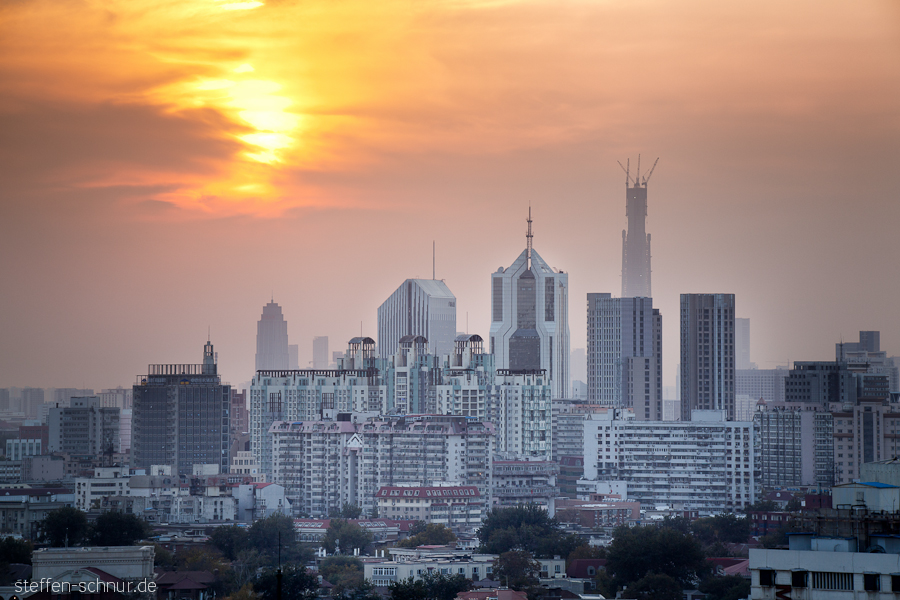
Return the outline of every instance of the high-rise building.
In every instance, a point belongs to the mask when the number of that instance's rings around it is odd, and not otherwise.
[[[329,369],[329,341],[327,336],[317,336],[313,338],[313,369]]]
[[[652,298],[614,298],[608,293],[589,293],[588,298],[587,324],[588,338],[588,402],[617,407],[633,407],[638,420],[662,420],[662,319],[659,310],[652,307]]]
[[[73,455],[109,456],[120,451],[120,409],[116,407],[102,407],[100,397],[71,397],[67,407],[52,407],[49,412],[49,433],[48,444],[50,452],[62,452]]]
[[[283,316],[281,307],[272,301],[263,307],[261,318],[258,322],[256,360],[256,370],[285,370],[290,368],[290,360],[287,328],[287,324]]]
[[[637,174],[633,180],[626,168],[626,214],[628,222],[628,229],[622,232],[623,243],[622,260],[622,297],[652,297],[651,288],[651,236],[646,231],[647,203],[647,183],[657,163],[642,180],[640,174],[640,157],[639,157]]]
[[[456,333],[456,299],[443,280],[408,279],[378,308],[377,317],[378,341],[378,352],[383,357],[391,356],[397,351],[400,339],[408,335],[421,336],[427,340],[430,353],[437,355],[450,355],[453,351],[453,344]]]
[[[735,318],[735,368],[739,370],[748,370],[753,368],[750,358],[750,318]]]
[[[289,356],[289,363],[288,368],[294,370],[299,369],[299,344],[289,344],[288,348]]]
[[[542,369],[551,380],[553,398],[566,398],[569,394],[569,363],[570,352],[568,312],[568,277],[566,273],[551,268],[532,247],[532,221],[529,209],[526,248],[509,268],[500,267],[492,276],[492,322],[490,332],[490,352],[494,354],[497,369],[534,372]]]
[[[756,403],[761,399],[768,403],[785,401],[785,380],[789,377],[790,370],[785,366],[780,366],[773,369],[751,369],[745,370],[737,369],[735,379],[735,396],[746,395]]]
[[[735,419],[735,294],[681,294],[681,337],[680,342],[681,368],[681,420],[690,420],[692,410],[725,410],[729,420]]]
[[[45,397],[45,391],[41,388],[23,388],[21,394],[21,401],[22,411],[26,419],[34,419],[40,417],[41,411],[41,407],[44,403]]]
[[[148,468],[152,465],[170,465],[178,474],[191,474],[194,464],[218,464],[221,473],[228,473],[229,463],[231,386],[222,383],[218,371],[212,343],[208,342],[204,346],[203,364],[152,364],[148,366],[148,374],[139,376],[139,383],[133,387],[132,466],[139,468]]]

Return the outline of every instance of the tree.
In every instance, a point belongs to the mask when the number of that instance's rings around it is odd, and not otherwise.
[[[801,500],[798,496],[794,496],[787,502],[785,506],[785,510],[789,512],[796,512],[801,510],[802,504]]]
[[[389,587],[391,600],[454,600],[459,592],[466,591],[471,588],[471,582],[462,575],[449,575],[433,572],[424,574],[421,579],[408,578],[404,580],[391,583]]]
[[[649,573],[628,587],[627,596],[638,600],[682,600],[683,596],[682,586],[676,580],[669,576],[664,574]]]
[[[774,512],[779,511],[779,507],[774,501],[768,500],[760,500],[753,504],[745,507],[742,511],[746,514],[753,512]]]
[[[91,540],[94,545],[101,546],[129,546],[150,536],[151,528],[147,522],[132,514],[117,512],[107,512],[98,516],[91,529]]]
[[[698,587],[699,591],[707,595],[707,600],[740,600],[749,597],[751,590],[751,584],[750,580],[738,575],[718,577],[714,576],[704,579]]]
[[[342,595],[346,591],[358,588],[364,583],[364,571],[362,561],[356,557],[350,556],[335,555],[324,559],[319,566],[319,572],[325,580],[335,586],[332,590],[332,595]]]
[[[294,600],[312,600],[316,598],[318,587],[318,578],[304,567],[296,565],[282,566],[282,598]],[[266,569],[257,579],[252,588],[259,594],[261,600],[277,600],[277,588],[276,569]]]
[[[215,592],[218,596],[227,596],[239,588],[237,584],[234,572],[229,563],[219,551],[207,546],[180,550],[175,556],[175,562],[177,570],[192,571],[207,571],[211,573],[217,573],[216,581],[212,585],[211,591]]]
[[[397,543],[397,547],[410,548],[414,548],[421,545],[445,545],[455,541],[457,539],[451,529],[441,524],[430,523],[425,525],[425,527],[416,534]]]
[[[406,579],[392,582],[389,584],[390,600],[423,600],[427,599],[427,591],[423,579],[416,579],[410,577]]]
[[[255,521],[248,530],[247,547],[257,548],[261,553],[271,556],[276,556],[281,548],[283,558],[286,552],[293,549],[296,541],[296,532],[294,528],[293,519],[281,513],[276,513],[266,518]]]
[[[213,529],[209,537],[209,543],[219,550],[229,560],[234,561],[242,550],[249,547],[250,543],[250,537],[247,528],[234,525],[220,526]]]
[[[334,553],[339,550],[342,553],[352,554],[353,550],[358,548],[363,554],[372,543],[373,537],[372,533],[363,529],[358,525],[342,519],[332,519],[321,544],[328,553]]]
[[[41,539],[46,542],[52,547],[73,546],[78,545],[87,537],[89,530],[87,518],[84,512],[71,507],[65,507],[50,512],[40,523]]]
[[[573,560],[580,559],[599,559],[606,558],[607,553],[605,547],[594,546],[584,543],[576,548],[567,556],[566,561],[567,567]]]
[[[32,542],[22,539],[18,539],[10,536],[0,539],[0,563],[9,564],[31,564],[31,559],[33,548]]]
[[[555,555],[567,556],[582,543],[576,535],[564,535],[556,519],[551,518],[543,508],[535,504],[507,507],[495,507],[489,512],[477,534],[481,544],[480,552],[498,554],[512,550],[523,550],[541,558],[549,558]]]
[[[154,543],[154,566],[164,570],[174,570],[175,566],[175,561],[174,554],[158,543]]]
[[[362,508],[357,505],[352,504],[345,502],[342,506],[339,513],[339,517],[345,519],[358,519],[362,513]]]
[[[259,600],[259,595],[254,592],[252,584],[247,583],[229,596],[226,597],[226,600]]]
[[[643,526],[633,527],[621,526],[615,529],[613,540],[608,549],[606,569],[610,572],[616,587],[630,585],[651,573],[666,575],[674,579],[683,587],[691,587],[709,570],[700,543],[692,537],[670,528],[651,526]]]
[[[541,569],[541,565],[529,552],[521,551],[509,551],[501,554],[494,562],[492,577],[496,580],[515,590],[523,590],[540,584],[539,576]]]

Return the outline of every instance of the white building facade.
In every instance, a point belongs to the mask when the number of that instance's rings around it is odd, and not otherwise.
[[[378,351],[382,357],[388,357],[396,352],[401,338],[408,335],[423,336],[428,342],[429,353],[439,355],[450,354],[453,350],[453,342],[456,335],[456,298],[443,280],[407,279],[378,309]]]

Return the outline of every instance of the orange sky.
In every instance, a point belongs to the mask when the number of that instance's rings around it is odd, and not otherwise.
[[[654,297],[664,316],[666,384],[675,384],[679,292],[736,292],[739,315],[752,318],[753,359],[765,368],[791,360],[828,359],[839,338],[854,339],[859,329],[881,329],[884,349],[900,356],[896,230],[900,220],[900,10],[893,2],[646,2],[470,1],[301,2],[20,0],[0,6],[0,169],[4,189],[0,206],[1,297],[0,387],[20,385],[105,387],[128,383],[151,362],[196,362],[209,325],[226,378],[237,384],[251,377],[256,319],[271,293],[283,307],[302,360],[310,360],[312,335],[329,335],[335,351],[360,330],[375,336],[375,309],[405,277],[429,276],[431,241],[436,240],[438,273],[458,296],[458,328],[488,333],[489,273],[513,260],[523,248],[524,216],[530,203],[535,214],[535,247],[549,263],[570,273],[572,348],[585,346],[585,293],[619,290],[625,190],[616,160],[662,157],[650,186],[648,229],[653,236]]]

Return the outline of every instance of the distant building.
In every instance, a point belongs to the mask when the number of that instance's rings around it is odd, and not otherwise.
[[[287,323],[283,316],[281,307],[272,301],[263,307],[262,316],[258,322],[257,333],[256,370],[271,369],[280,369],[284,370],[290,368],[290,360],[288,344]]]
[[[22,411],[26,419],[35,419],[40,417],[40,413],[41,407],[44,403],[45,397],[44,389],[40,388],[23,388],[21,392],[21,401]]]
[[[424,337],[428,343],[429,353],[437,355],[452,354],[456,329],[456,298],[443,280],[408,279],[377,309],[378,351],[383,358],[392,355],[397,351],[401,338],[412,335]]]
[[[554,502],[560,491],[557,485],[558,463],[547,460],[528,460],[523,457],[496,455],[492,465],[492,501],[495,506],[512,506],[526,504],[536,504],[547,510],[552,515],[554,511]]]
[[[133,398],[133,390],[124,388],[120,386],[113,389],[104,389],[97,395],[100,399],[100,403],[101,407],[116,407],[124,410],[132,408]]]
[[[491,276],[492,320],[490,332],[490,353],[494,354],[497,369],[515,372],[534,372],[542,369],[551,382],[553,398],[567,398],[569,394],[569,363],[570,354],[568,304],[568,277],[566,273],[551,268],[532,247],[532,221],[529,212],[526,248],[508,269],[501,267]]]
[[[476,486],[409,486],[383,486],[375,493],[380,518],[397,520],[404,519],[420,520],[430,524],[441,524],[455,531],[475,529],[480,526],[486,513],[486,501]]]
[[[636,418],[643,420],[662,420],[662,319],[659,310],[652,307],[652,298],[614,298],[608,293],[589,293],[588,298],[587,322],[588,342],[588,402],[620,408],[633,406]]]
[[[814,486],[829,487],[834,484],[834,447],[832,414],[823,410],[802,410],[800,406],[796,408],[776,409],[755,412],[753,418],[759,430],[760,485],[767,489],[786,487]]]
[[[788,377],[790,372],[787,367],[777,367],[773,369],[745,369],[737,368],[735,372],[735,395],[746,395],[755,401],[763,400],[768,403],[785,401],[785,381]]]
[[[55,407],[50,409],[48,451],[79,455],[109,456],[120,451],[120,409],[116,407],[102,407],[100,398],[93,396],[84,398],[72,397],[68,407]]]
[[[750,318],[735,318],[735,368],[739,370],[747,370],[752,369],[756,366],[751,362],[750,355]]]
[[[313,338],[313,369],[329,369],[329,341],[327,336],[317,336]]]
[[[139,383],[133,387],[134,400],[132,428],[132,463],[134,467],[148,468],[152,465],[170,465],[178,473],[191,473],[194,464],[218,464],[221,472],[227,472],[229,465],[231,387],[220,380],[212,343],[206,342],[202,364],[150,364],[148,374],[140,377]]]
[[[680,364],[681,408],[681,420],[690,420],[692,410],[725,410],[729,420],[735,418],[735,294],[681,294],[681,360]]]
[[[628,222],[627,232],[623,229],[622,236],[623,247],[622,254],[622,297],[652,297],[651,286],[651,236],[646,231],[647,203],[647,182],[654,169],[642,180],[640,176],[640,160],[638,160],[638,170],[634,180],[626,169],[626,214]]]

